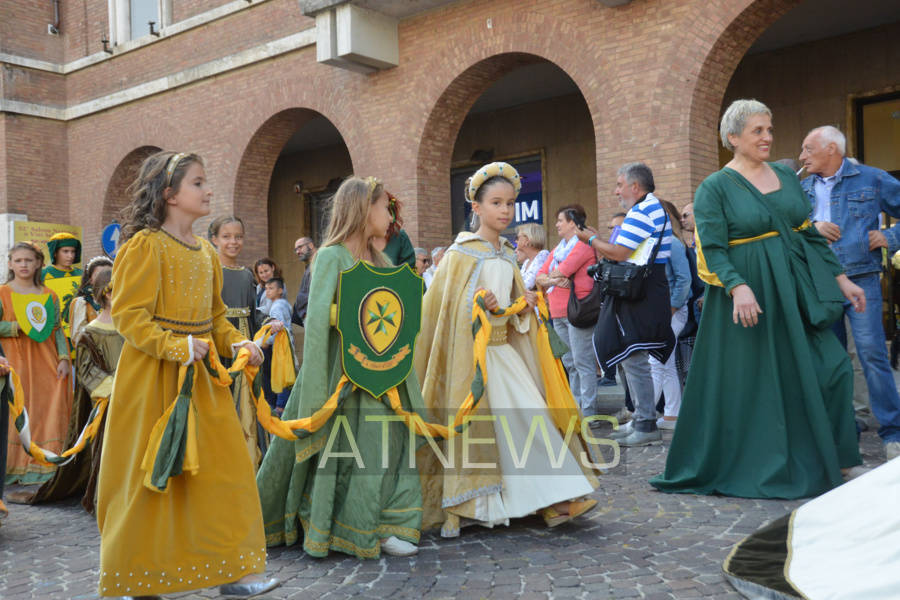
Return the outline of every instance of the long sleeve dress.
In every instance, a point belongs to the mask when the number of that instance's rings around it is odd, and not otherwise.
[[[365,558],[377,558],[380,554],[380,540],[392,536],[418,544],[422,517],[422,501],[418,470],[409,464],[411,452],[408,429],[403,423],[372,420],[395,417],[389,406],[360,389],[354,389],[335,411],[327,423],[310,436],[294,441],[275,438],[260,467],[257,480],[266,528],[267,545],[294,545],[301,535],[297,525],[302,526],[303,548],[310,556],[323,557],[333,550]],[[317,252],[313,267],[304,343],[304,361],[285,408],[283,420],[308,417],[320,408],[335,389],[343,373],[340,334],[330,323],[331,307],[335,303],[340,273],[358,262],[343,245],[323,247]],[[414,369],[398,389],[403,408],[425,415],[418,381]]]
[[[822,266],[812,277],[825,281],[843,272],[840,264],[814,227],[790,233],[789,241],[774,233],[779,227],[751,184],[735,171],[726,168],[708,177],[696,191],[694,210],[698,239],[698,262],[718,277],[718,284],[708,286],[678,422],[663,475],[650,481],[660,491],[726,495],[756,498],[801,498],[820,494],[842,483],[841,468],[860,464],[852,407],[852,371],[849,358],[830,328],[815,328],[805,321],[798,304],[797,283],[788,252],[803,254]],[[782,186],[766,198],[794,229],[801,227],[810,210],[794,172],[772,163]],[[749,285],[763,311],[756,326],[746,328],[733,323],[731,290],[742,282]]]
[[[222,356],[232,357],[232,345],[245,339],[225,318],[226,308],[221,298],[222,270],[214,248],[202,239],[190,246],[162,231],[143,230],[126,242],[117,255],[113,271],[112,319],[126,343],[121,355],[111,397],[101,461],[96,518],[101,535],[99,595],[105,596],[166,594],[224,584],[265,570],[265,541],[253,470],[229,389],[215,384],[202,364],[195,371],[192,402],[196,417],[199,469],[172,477],[163,493],[145,487],[141,465],[153,427],[178,394],[178,368],[191,358],[188,336],[207,338]]]
[[[462,435],[441,443],[443,456],[455,456],[455,462],[442,465],[430,447],[423,447],[418,454],[425,496],[426,526],[441,525],[443,537],[457,537],[463,524],[476,523],[489,527],[509,524],[509,519],[522,517],[559,502],[576,499],[594,491],[600,484],[583,459],[577,429],[567,446],[547,407],[544,379],[537,361],[535,315],[530,313],[499,318],[491,315],[492,335],[486,353],[487,380],[484,393],[465,438],[482,443],[467,443]],[[421,373],[426,406],[440,423],[453,416],[468,393],[474,374],[471,310],[474,294],[480,287],[494,292],[501,308],[509,307],[525,291],[511,244],[505,241],[499,250],[473,233],[463,232],[448,249],[424,299],[422,329],[416,349],[416,370]],[[575,411],[574,399],[569,396],[570,407]],[[533,442],[526,452],[529,439]]]
[[[260,320],[256,310],[256,285],[251,271],[245,267],[231,268],[223,265],[223,276],[222,299],[226,306],[226,319],[246,338],[251,340],[258,328]],[[268,445],[266,434],[257,421],[249,387],[244,377],[240,374],[232,385],[232,393],[247,447],[254,464],[258,465]],[[226,367],[230,365],[230,360],[223,358],[223,363]]]
[[[13,307],[13,295],[18,296],[9,285],[1,285],[0,290],[0,344],[11,365],[20,376],[25,398],[25,406],[29,414],[29,422],[32,441],[43,448],[59,455],[63,450],[73,401],[71,381],[69,376],[57,380],[56,371],[60,360],[69,358],[68,343],[60,326],[60,306],[56,294],[45,286],[41,294],[28,294],[43,305],[47,294],[52,298],[56,321],[49,336],[41,342],[36,342],[22,330]],[[23,448],[14,424],[11,419],[8,426],[6,473],[6,483],[36,484],[45,482],[51,478],[57,467],[38,464]]]

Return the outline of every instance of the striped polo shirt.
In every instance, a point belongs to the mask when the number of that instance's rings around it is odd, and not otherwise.
[[[659,201],[652,193],[648,193],[643,200],[632,207],[627,214],[615,243],[633,250],[627,261],[636,264],[647,264],[654,245],[659,238],[659,233],[665,225],[661,246],[656,257],[655,264],[666,264],[671,253],[672,230],[670,221],[667,221],[665,211]]]

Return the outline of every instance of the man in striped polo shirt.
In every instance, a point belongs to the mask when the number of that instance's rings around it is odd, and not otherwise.
[[[618,172],[615,192],[623,208],[628,211],[618,236],[613,243],[602,241],[592,229],[579,230],[578,235],[606,259],[618,262],[626,261],[636,264],[648,264],[655,245],[660,244],[646,284],[644,297],[636,300],[608,297],[604,303],[594,334],[593,340],[598,361],[605,372],[619,363],[623,365],[630,394],[635,405],[634,419],[609,436],[624,446],[640,446],[661,443],[661,436],[656,423],[655,398],[649,360],[651,355],[664,364],[674,348],[675,340],[670,323],[672,312],[665,269],[670,255],[672,231],[666,212],[653,193],[655,189],[652,172],[646,164],[634,162],[623,165]]]

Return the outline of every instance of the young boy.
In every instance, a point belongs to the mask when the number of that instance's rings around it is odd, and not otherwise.
[[[284,298],[285,290],[283,278],[274,277],[265,282],[265,296],[271,303],[269,311],[269,318],[272,322],[273,333],[277,333],[281,329],[285,329],[288,335],[293,353],[294,341],[291,326],[292,305]],[[277,415],[281,415],[290,394],[291,389],[286,389],[276,395],[274,410]],[[274,335],[263,341],[264,346],[270,346],[274,340]]]
[[[44,284],[51,288],[59,298],[63,329],[67,338],[71,338],[70,325],[70,304],[74,299],[80,286],[83,273],[82,269],[73,266],[81,262],[81,242],[76,236],[67,232],[61,232],[51,236],[47,243],[52,264],[43,268],[42,275]]]

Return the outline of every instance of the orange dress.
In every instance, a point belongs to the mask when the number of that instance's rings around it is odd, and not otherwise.
[[[20,376],[25,398],[25,405],[28,412],[32,439],[38,446],[58,454],[62,452],[72,408],[73,396],[71,375],[57,380],[56,372],[59,361],[63,358],[68,358],[68,347],[59,325],[59,300],[53,291],[44,286],[42,293],[51,295],[56,311],[53,333],[39,344],[23,332],[16,319],[12,299],[13,290],[7,285],[0,285],[0,345],[10,364]],[[56,466],[42,466],[23,450],[14,424],[11,419],[8,428],[8,449],[6,471],[6,483],[36,484],[50,480]]]

